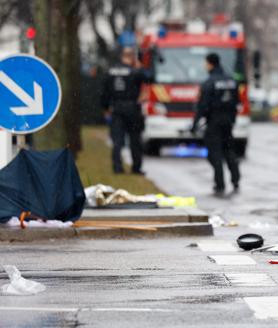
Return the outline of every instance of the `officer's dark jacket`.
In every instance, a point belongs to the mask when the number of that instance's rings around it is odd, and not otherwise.
[[[108,107],[116,105],[120,103],[132,102],[136,103],[138,100],[142,83],[150,83],[152,80],[152,74],[150,71],[143,69],[137,69],[127,65],[123,64],[118,64],[117,66],[111,67],[105,77],[103,82],[103,86],[101,96],[101,104],[104,109],[107,109]]]
[[[205,117],[208,125],[211,124],[224,122],[230,122],[232,125],[235,121],[237,110],[237,106],[239,102],[239,98],[238,85],[236,81],[225,73],[221,67],[216,67],[210,72],[210,76],[204,83],[201,88],[200,96],[199,100],[198,107],[193,126],[195,129],[199,121],[203,117]]]

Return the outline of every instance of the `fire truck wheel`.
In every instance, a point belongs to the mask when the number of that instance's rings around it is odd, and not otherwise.
[[[144,147],[144,152],[146,155],[158,157],[160,156],[160,150],[161,146],[159,142],[152,140],[145,142]]]
[[[235,151],[238,157],[239,156],[240,158],[244,158],[246,156],[247,140],[248,139],[236,139],[235,142]]]

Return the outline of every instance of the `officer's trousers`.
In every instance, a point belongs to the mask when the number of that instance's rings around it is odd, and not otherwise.
[[[223,169],[223,162],[226,162],[230,172],[231,176],[231,181],[234,186],[238,186],[240,178],[240,174],[238,160],[235,154],[234,149],[234,143],[232,133],[232,124],[228,123],[217,123],[209,123],[205,135],[205,143],[208,149],[208,159],[214,170],[215,190],[225,190],[225,185]]]
[[[112,157],[113,167],[114,172],[123,172],[123,167],[121,155],[121,151],[125,143],[125,136],[128,135],[129,137],[129,143],[133,162],[132,169],[133,172],[137,172],[140,171],[142,165],[143,149],[141,135],[143,128],[143,117],[141,113],[136,110],[131,110],[125,113],[117,112],[113,113],[112,117],[111,128],[111,135],[113,143]]]

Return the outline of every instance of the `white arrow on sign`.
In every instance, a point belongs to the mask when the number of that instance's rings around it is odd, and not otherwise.
[[[42,115],[44,112],[43,107],[43,103],[42,88],[38,83],[34,81],[34,99],[27,93],[13,80],[4,72],[0,70],[0,82],[8,89],[19,99],[27,106],[23,107],[11,107],[10,110],[19,116],[30,115]]]

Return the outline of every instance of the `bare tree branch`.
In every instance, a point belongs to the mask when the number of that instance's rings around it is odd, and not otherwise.
[[[108,46],[106,41],[102,36],[99,31],[97,27],[96,20],[100,10],[102,9],[102,1],[97,0],[93,1],[89,0],[86,0],[87,7],[90,14],[92,27],[96,37],[96,41],[98,45],[99,49],[99,51],[105,58],[108,54]]]
[[[1,0],[0,3],[0,9],[1,7],[0,16],[0,27],[1,29],[11,17],[15,10],[17,6],[17,0]]]

